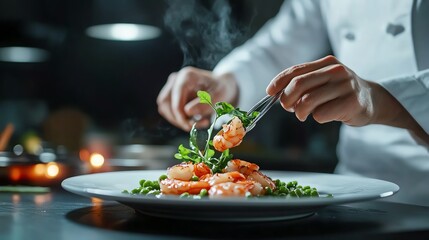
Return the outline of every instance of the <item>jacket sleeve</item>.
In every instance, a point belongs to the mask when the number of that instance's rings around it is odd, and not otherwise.
[[[250,108],[255,102],[266,94],[265,90],[270,81],[274,77],[281,71],[290,66],[305,62],[312,61],[330,52],[330,46],[324,21],[318,0],[292,0],[285,1],[276,17],[268,22],[256,35],[241,46],[232,51],[231,53],[221,60],[214,70],[215,75],[227,73],[233,74],[238,81],[239,89],[239,107],[246,110]]]
[[[378,83],[382,86],[399,101],[425,131],[425,132],[429,134],[429,69],[428,69],[415,73],[417,74],[405,76],[383,79]]]

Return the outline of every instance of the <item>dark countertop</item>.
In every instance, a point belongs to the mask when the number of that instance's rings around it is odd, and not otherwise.
[[[50,240],[75,239],[107,240],[112,239],[140,239],[217,238],[248,238],[265,239],[269,238],[316,239],[429,239],[429,207],[425,207],[410,205],[377,201],[364,202],[344,205],[330,206],[321,210],[312,216],[296,220],[268,222],[236,223],[227,223],[177,220],[165,219],[150,217],[135,213],[133,209],[114,202],[81,197],[64,191],[60,189],[55,189],[50,193],[41,194],[19,193],[0,193],[0,238],[5,240],[36,239]]]

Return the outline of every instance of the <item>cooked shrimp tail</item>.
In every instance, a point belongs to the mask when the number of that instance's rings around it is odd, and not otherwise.
[[[218,133],[213,139],[213,145],[216,150],[222,152],[228,149],[238,146],[242,141],[246,132],[244,127],[241,121],[238,117],[234,117],[228,124],[224,124],[221,129]]]

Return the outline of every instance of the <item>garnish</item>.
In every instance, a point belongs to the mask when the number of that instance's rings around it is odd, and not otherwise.
[[[198,91],[197,94],[201,103],[210,105],[216,114],[215,119],[207,131],[209,135],[205,141],[205,145],[203,149],[200,149],[197,143],[197,138],[198,130],[196,129],[194,124],[190,132],[189,145],[189,149],[182,144],[178,148],[178,152],[174,156],[177,160],[188,161],[194,163],[204,163],[210,167],[214,173],[218,173],[226,166],[227,162],[233,158],[233,155],[229,153],[229,149],[225,150],[219,155],[213,147],[212,140],[213,129],[219,117],[227,114],[240,119],[244,127],[246,127],[251,124],[258,114],[257,111],[250,115],[246,112],[234,107],[230,104],[226,102],[218,102],[213,104],[209,93],[205,91]]]

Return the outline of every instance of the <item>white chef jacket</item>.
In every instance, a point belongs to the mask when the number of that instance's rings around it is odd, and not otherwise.
[[[231,73],[237,78],[240,90],[239,105],[242,109],[249,109],[255,102],[266,94],[265,90],[270,80],[281,71],[292,65],[315,60],[331,52],[343,63],[364,79],[377,82],[390,92],[410,113],[428,134],[429,132],[429,69],[418,70],[415,51],[426,51],[429,55],[429,44],[423,44],[427,49],[414,49],[413,43],[412,20],[413,0],[356,0],[292,0],[285,2],[276,17],[270,21],[252,38],[225,57],[214,69],[214,74]],[[337,150],[339,162],[336,173],[370,177],[391,181],[399,185],[401,190],[389,200],[429,206],[429,152],[428,147],[419,143],[407,130],[383,125],[370,125],[362,127],[354,127],[342,125]]]

